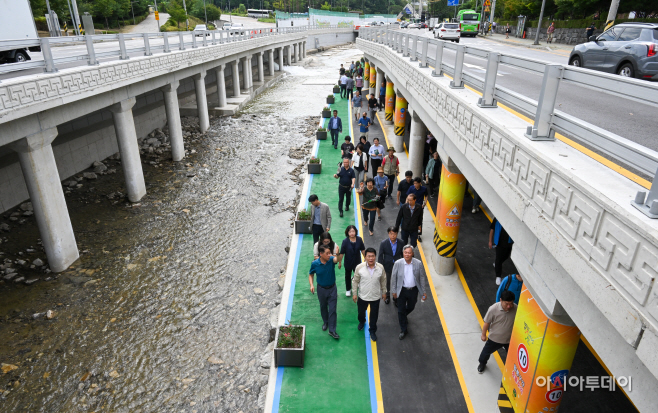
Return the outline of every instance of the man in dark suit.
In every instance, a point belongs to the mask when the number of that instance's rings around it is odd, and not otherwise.
[[[335,149],[337,148],[339,133],[342,133],[342,123],[341,119],[337,115],[337,110],[333,110],[333,117],[329,119],[327,128],[330,132],[332,139],[332,143]]]
[[[388,227],[388,234],[389,238],[382,241],[379,248],[378,262],[383,265],[386,273],[386,294],[385,303],[390,304],[390,289],[392,269],[395,262],[403,257],[403,253],[402,248],[404,245],[401,241],[397,239],[398,231],[396,227]],[[394,299],[395,304],[397,305],[397,299]]]
[[[416,204],[416,194],[410,193],[407,197],[407,202],[401,206],[397,217],[395,227],[401,229],[401,236],[403,245],[411,244],[415,249],[417,246],[418,233],[421,229],[422,210],[421,206]]]

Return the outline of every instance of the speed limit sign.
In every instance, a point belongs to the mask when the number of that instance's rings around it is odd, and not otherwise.
[[[529,363],[529,357],[527,349],[523,343],[522,343],[518,345],[517,357],[519,366],[522,372],[525,373],[528,371]]]
[[[563,388],[556,388],[547,392],[545,395],[546,400],[551,403],[555,403],[559,402],[563,394]]]

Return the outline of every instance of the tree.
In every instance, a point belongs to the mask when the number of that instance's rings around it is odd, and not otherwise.
[[[220,19],[221,15],[221,13],[219,9],[213,4],[208,4],[207,7],[207,17],[208,21],[215,21]]]
[[[114,14],[118,7],[117,1],[113,0],[96,0],[94,4],[94,11],[95,15],[98,15],[104,17],[106,22],[106,28],[109,29],[109,18]]]
[[[177,27],[181,28],[180,27],[180,23],[186,21],[187,17],[187,15],[184,9],[180,5],[176,4],[174,5],[170,4],[167,8],[167,10],[169,14],[171,19],[172,19],[177,23]]]
[[[331,10],[331,6],[328,2],[324,1],[326,2],[320,6],[321,10],[329,10],[327,11]]]
[[[245,5],[241,3],[240,5],[239,3],[239,7],[238,10],[240,14],[246,14],[246,10]]]

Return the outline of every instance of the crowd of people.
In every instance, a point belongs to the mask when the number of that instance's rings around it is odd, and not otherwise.
[[[351,100],[358,121],[360,136],[358,142],[353,143],[350,135],[346,136],[340,148],[342,161],[334,177],[338,182],[338,208],[341,218],[351,206],[353,189],[361,198],[361,214],[370,236],[374,236],[374,223],[382,220],[381,210],[385,208],[388,199],[392,204],[395,190],[395,206],[399,207],[394,225],[387,228],[387,238],[379,241],[379,249],[367,248],[356,226],[350,225],[344,230],[345,239],[335,243],[329,232],[331,225],[331,208],[314,194],[309,197],[314,245],[314,258],[309,271],[310,292],[318,294],[323,324],[322,329],[335,339],[339,339],[336,323],[337,296],[336,267],[344,270],[345,293],[357,306],[357,329],[364,330],[366,321],[366,309],[370,307],[369,328],[371,340],[375,342],[380,301],[388,305],[392,299],[397,308],[401,341],[408,333],[408,316],[414,309],[419,297],[424,301],[427,297],[427,277],[422,262],[414,257],[422,235],[423,213],[430,199],[437,196],[441,177],[442,163],[437,151],[437,142],[431,134],[427,135],[424,174],[414,177],[412,171],[406,171],[399,183],[400,163],[393,147],[385,148],[375,136],[370,144],[369,129],[374,123],[375,111],[383,107],[383,100],[378,102],[372,94],[367,102],[370,112],[361,111],[363,102],[360,95],[362,84],[363,66],[353,61],[349,69],[340,68],[341,97]],[[495,218],[489,227],[489,248],[496,251],[494,271],[498,288],[495,302],[485,314],[481,337],[485,344],[479,357],[478,372],[482,373],[491,354],[499,349],[508,347],[523,281],[519,273],[502,277],[503,262],[510,258],[514,241]],[[342,130],[342,121],[333,110],[333,116],[328,123],[334,148],[338,150],[338,138]],[[479,213],[481,199],[473,189],[474,199],[472,213]],[[385,84],[381,85],[380,97],[385,94]]]

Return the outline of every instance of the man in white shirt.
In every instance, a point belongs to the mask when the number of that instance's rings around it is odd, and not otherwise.
[[[348,78],[344,73],[340,78],[341,96],[341,98],[345,98],[347,93],[346,87]]]
[[[382,164],[383,159],[386,153],[384,146],[380,144],[379,138],[373,138],[373,145],[369,148],[369,153],[371,160],[373,175],[376,174],[379,168]]]
[[[419,293],[422,295],[421,300],[425,301],[427,297],[426,292],[426,288],[427,279],[423,264],[420,260],[413,258],[413,247],[407,244],[403,249],[403,258],[396,261],[393,267],[391,278],[391,290],[394,301],[397,298],[398,318],[401,330],[399,337],[401,341],[408,333],[407,323],[408,325],[407,316],[414,310]]]
[[[369,329],[370,337],[373,342],[377,340],[376,334],[380,297],[386,300],[386,276],[384,268],[382,264],[376,262],[376,250],[372,248],[365,249],[365,261],[356,267],[352,284],[353,300],[358,306],[358,330],[360,331],[364,329],[366,318],[366,309],[370,306],[369,323]]]

